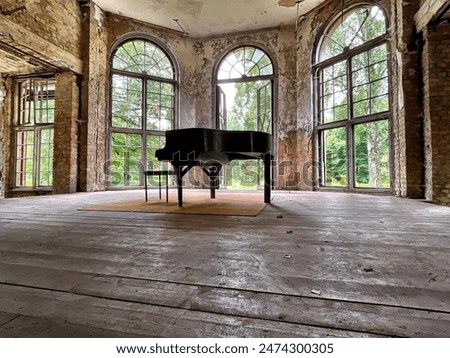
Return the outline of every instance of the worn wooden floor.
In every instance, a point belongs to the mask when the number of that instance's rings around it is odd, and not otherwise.
[[[417,201],[389,197],[338,193],[274,192],[272,203],[257,217],[98,212],[77,210],[90,204],[143,198],[143,191],[92,193],[0,200],[0,337],[358,337],[450,337],[450,208]]]

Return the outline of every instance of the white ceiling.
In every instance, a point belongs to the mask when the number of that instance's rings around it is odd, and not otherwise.
[[[105,11],[121,15],[148,23],[185,32],[194,38],[266,28],[282,25],[295,25],[297,14],[301,16],[326,0],[93,0],[97,5]],[[177,23],[174,19],[179,19]]]

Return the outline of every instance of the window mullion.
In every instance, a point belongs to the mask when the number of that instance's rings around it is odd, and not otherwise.
[[[142,89],[143,87],[142,112],[142,130],[143,128],[141,139],[141,160],[144,170],[148,170],[147,165],[148,165],[147,156],[147,100],[147,96],[148,78],[143,78],[143,84]],[[144,185],[143,181],[144,179],[141,175],[140,180],[140,185]]]
[[[40,165],[39,161],[40,155],[40,142],[41,132],[39,128],[35,126],[34,133],[34,143],[33,164],[33,180],[32,187],[35,188],[39,186],[39,181]]]
[[[355,147],[354,140],[353,125],[351,121],[353,118],[353,78],[352,61],[352,57],[347,58],[347,88],[348,108],[347,131],[347,171],[348,169],[347,177],[348,181],[347,185],[349,189],[353,189],[355,185],[354,175],[355,163]]]

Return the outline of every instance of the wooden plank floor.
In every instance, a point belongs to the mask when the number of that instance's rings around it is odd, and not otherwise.
[[[91,193],[0,200],[0,337],[335,337],[450,337],[450,208],[413,200],[382,196],[321,192],[274,192],[272,201],[258,217],[79,211],[88,205],[143,198],[143,190],[135,191]]]

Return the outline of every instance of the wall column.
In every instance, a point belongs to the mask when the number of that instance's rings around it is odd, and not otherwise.
[[[450,24],[444,23],[424,29],[424,41],[423,62],[424,84],[425,124],[425,164],[426,168],[425,181],[425,199],[441,204],[450,205],[450,123]]]
[[[53,193],[55,194],[77,192],[78,151],[78,128],[79,106],[79,91],[76,75],[71,73],[64,73],[57,76],[57,82],[55,94],[55,105],[56,109],[54,129],[54,158]]]

